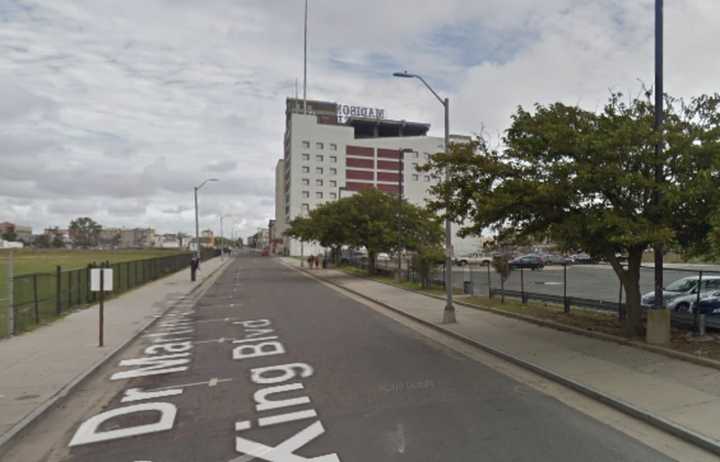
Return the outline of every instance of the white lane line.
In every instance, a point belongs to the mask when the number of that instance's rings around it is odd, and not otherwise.
[[[163,390],[179,388],[184,388],[200,386],[204,386],[213,387],[221,383],[229,382],[233,380],[232,378],[218,379],[220,378],[212,378],[207,381],[190,383],[189,384],[173,385],[168,386],[164,387],[155,388],[151,390],[146,390],[146,392],[163,391]]]
[[[217,339],[212,339],[196,341],[193,343],[197,344],[214,343],[223,343],[226,341],[232,340],[231,339],[222,337]]]
[[[229,318],[220,318],[210,319],[198,320],[194,322],[198,324],[200,323],[221,322],[228,322],[236,320],[240,320],[240,318],[231,318],[227,317]]]

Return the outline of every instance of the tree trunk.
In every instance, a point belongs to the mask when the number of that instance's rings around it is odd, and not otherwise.
[[[628,269],[624,270],[614,254],[606,256],[625,289],[626,295],[626,316],[623,322],[623,332],[625,336],[629,338],[643,336],[643,330],[641,296],[639,285],[641,263],[644,247],[635,247],[628,250]]]
[[[376,274],[375,273],[376,256],[376,252],[370,251],[368,251],[368,273],[372,275]]]

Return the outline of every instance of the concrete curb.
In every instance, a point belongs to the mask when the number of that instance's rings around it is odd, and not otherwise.
[[[720,442],[714,440],[624,401],[605,394],[593,388],[562,376],[556,373],[460,334],[436,324],[415,316],[393,306],[373,298],[365,294],[343,286],[329,279],[313,274],[306,270],[286,265],[295,270],[302,272],[315,279],[328,283],[362,298],[382,306],[396,313],[484,351],[516,365],[531,371],[545,378],[560,384],[633,417],[673,435],[681,439],[715,454],[720,455]]]
[[[229,258],[228,261],[223,263],[209,274],[178,301],[172,304],[161,313],[149,321],[127,340],[119,345],[111,351],[104,357],[92,364],[90,368],[78,375],[65,385],[38,407],[28,414],[5,433],[0,436],[0,456],[4,453],[6,448],[5,446],[22,433],[26,429],[38,418],[55,407],[86,379],[106,363],[115,357],[123,350],[166,314],[177,306],[183,301],[202,289],[206,290],[210,287],[203,287],[208,281],[214,282],[214,279],[210,281],[217,272],[226,268],[231,260]]]

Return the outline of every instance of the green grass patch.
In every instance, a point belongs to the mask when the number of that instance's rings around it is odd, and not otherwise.
[[[63,271],[84,268],[89,264],[105,262],[116,263],[145,260],[162,257],[168,257],[186,253],[170,249],[112,250],[27,249],[13,249],[14,276],[38,273],[37,280],[39,305],[38,309],[42,323],[55,319],[56,293],[55,271],[58,265]],[[0,337],[6,336],[8,320],[7,265],[10,250],[4,249],[0,251]],[[61,300],[69,306],[75,305],[79,306],[83,305],[87,282],[83,276],[69,282],[66,272],[62,280],[61,289],[64,293]],[[26,331],[31,329],[35,326],[33,307],[24,305],[19,308],[16,318],[19,330]],[[18,302],[32,298],[32,278],[16,278],[15,294]],[[130,271],[130,277],[136,276],[131,269],[120,268],[117,272]],[[125,282],[127,274],[118,274],[118,281]],[[137,272],[142,276],[142,271]]]

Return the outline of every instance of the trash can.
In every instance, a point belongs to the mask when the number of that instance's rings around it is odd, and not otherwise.
[[[463,293],[467,295],[472,295],[473,293],[473,285],[472,281],[464,281],[463,284]]]

